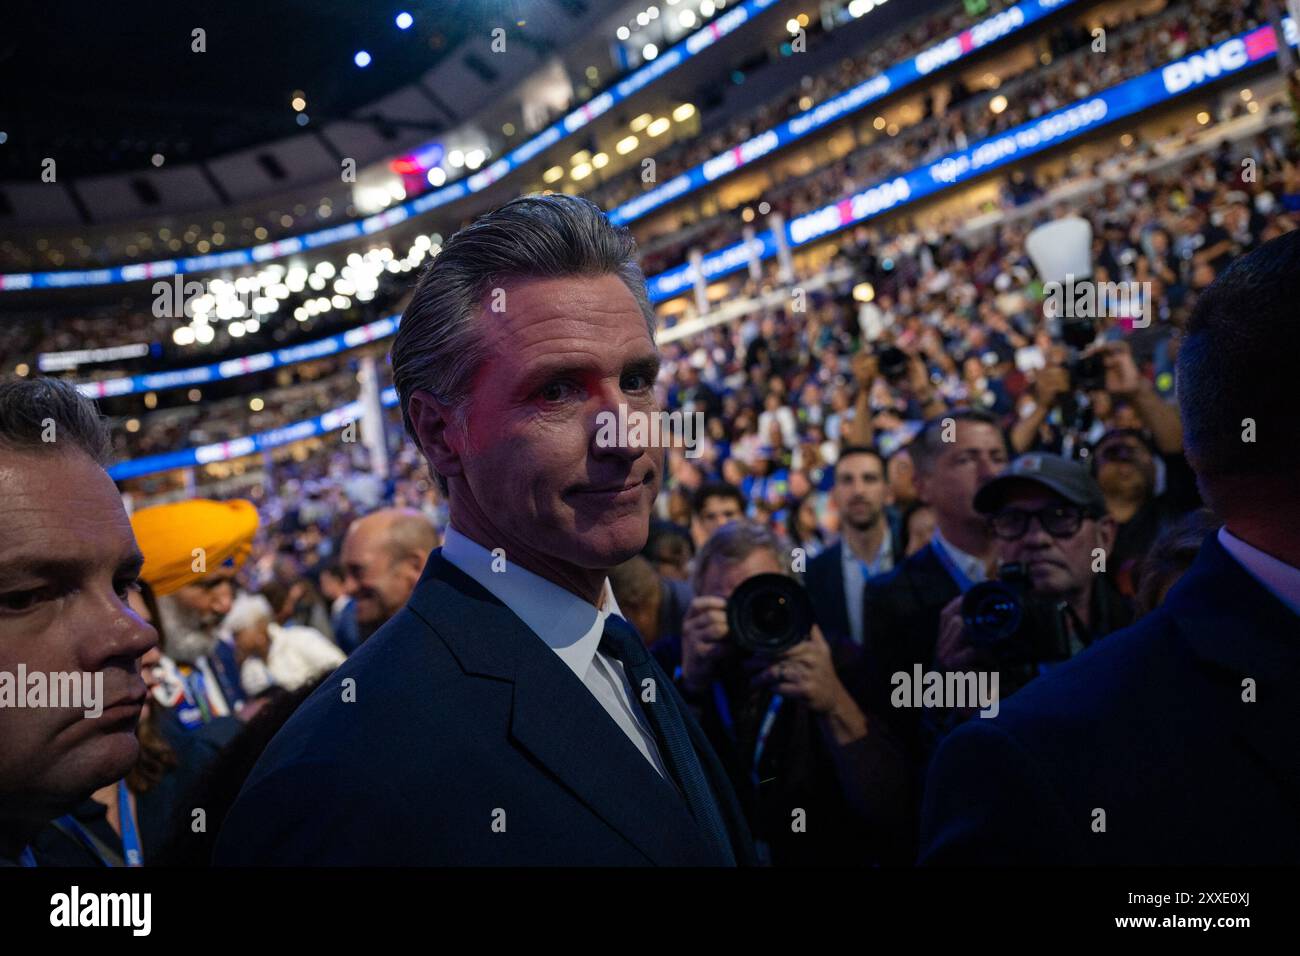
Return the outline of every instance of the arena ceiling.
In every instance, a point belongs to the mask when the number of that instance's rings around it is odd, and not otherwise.
[[[497,25],[565,17],[584,0],[277,0],[199,3],[194,0],[7,0],[0,45],[0,181],[37,179],[43,157],[57,157],[59,174],[76,177],[148,168],[157,153],[168,163],[191,163],[304,131],[351,114],[380,97],[419,78],[468,36],[486,34]],[[298,90],[304,94],[307,125],[301,126],[291,102]],[[363,49],[371,56],[369,67],[359,69],[353,58]],[[399,30],[395,19],[401,11],[411,14],[411,27]],[[194,29],[203,28],[205,52],[195,52]],[[455,104],[455,91],[442,90],[441,95]]]

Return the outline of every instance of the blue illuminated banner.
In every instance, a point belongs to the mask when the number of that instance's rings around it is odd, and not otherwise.
[[[82,394],[95,399],[196,385],[227,379],[323,357],[352,349],[395,334],[401,316],[390,316],[344,332],[304,344],[188,369],[136,375],[101,381],[81,383],[76,386]]]
[[[1076,0],[1025,0],[1020,3],[926,49],[913,58],[897,63],[883,72],[738,145],[723,151],[693,168],[617,207],[609,213],[610,220],[619,225],[627,224],[680,197],[701,188],[890,94],[899,92],[936,70],[979,51],[991,44],[1015,33],[1072,4]]]
[[[362,413],[362,402],[357,400],[310,419],[253,435],[198,447],[121,462],[108,468],[108,475],[117,482],[176,469],[196,466],[243,457],[340,429],[352,422],[360,420]],[[390,386],[381,392],[380,399],[383,407],[390,407],[399,403],[396,390]]]
[[[932,163],[876,184],[864,191],[785,222],[787,243],[792,247],[808,243],[1032,155],[1152,107],[1276,56],[1276,38],[1271,26],[1262,26],[1122,83],[1045,116],[953,152]],[[699,266],[706,281],[746,268],[750,259],[743,241],[703,257]],[[688,263],[646,279],[651,302],[660,302],[691,289],[694,273]],[[752,240],[764,260],[776,254],[777,239],[769,229]],[[1288,44],[1297,45],[1296,22],[1286,17],[1284,24]]]

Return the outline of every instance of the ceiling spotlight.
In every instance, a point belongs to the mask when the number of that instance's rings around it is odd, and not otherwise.
[[[364,68],[370,64],[372,59],[370,54],[366,50],[361,50],[356,53],[354,57],[354,62],[357,67]]]
[[[630,30],[625,26],[620,26],[616,32],[617,39],[627,41],[630,37]]]
[[[408,12],[399,12],[395,19],[396,26],[401,30],[407,30],[413,25],[413,16]]]
[[[658,55],[659,51],[657,46],[652,43],[647,43],[643,48],[642,53],[645,60],[654,60]]]
[[[430,185],[437,187],[443,185],[446,180],[446,173],[439,167],[434,167],[427,172],[427,179]]]
[[[291,101],[292,108],[297,112],[301,112],[305,109],[306,103],[305,98],[301,96],[295,96]]]

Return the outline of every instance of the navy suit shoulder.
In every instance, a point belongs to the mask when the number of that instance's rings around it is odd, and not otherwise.
[[[828,639],[846,641],[851,640],[850,627],[842,567],[843,541],[838,541],[808,562],[804,575],[804,582],[813,606],[817,622]]]
[[[214,858],[217,863],[432,865],[549,864],[597,865],[704,864],[712,862],[708,847],[675,790],[651,766],[568,667],[507,608],[434,551],[409,603],[327,679],[279,731],[253,770],[222,829]]]
[[[927,782],[923,813],[923,861],[935,863],[1293,864],[1300,856],[1300,756],[1293,744],[1300,703],[1292,689],[1300,675],[1300,620],[1242,570],[1212,537],[1160,609],[1030,683],[1006,701],[996,719],[970,719],[939,748]]]

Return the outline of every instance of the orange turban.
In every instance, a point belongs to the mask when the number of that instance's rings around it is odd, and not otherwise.
[[[259,523],[258,511],[251,502],[244,500],[219,501],[199,499],[144,508],[131,515],[133,531],[144,558],[141,578],[150,585],[157,596],[167,596],[187,584],[199,581],[209,573],[228,563],[238,568],[249,555]]]

